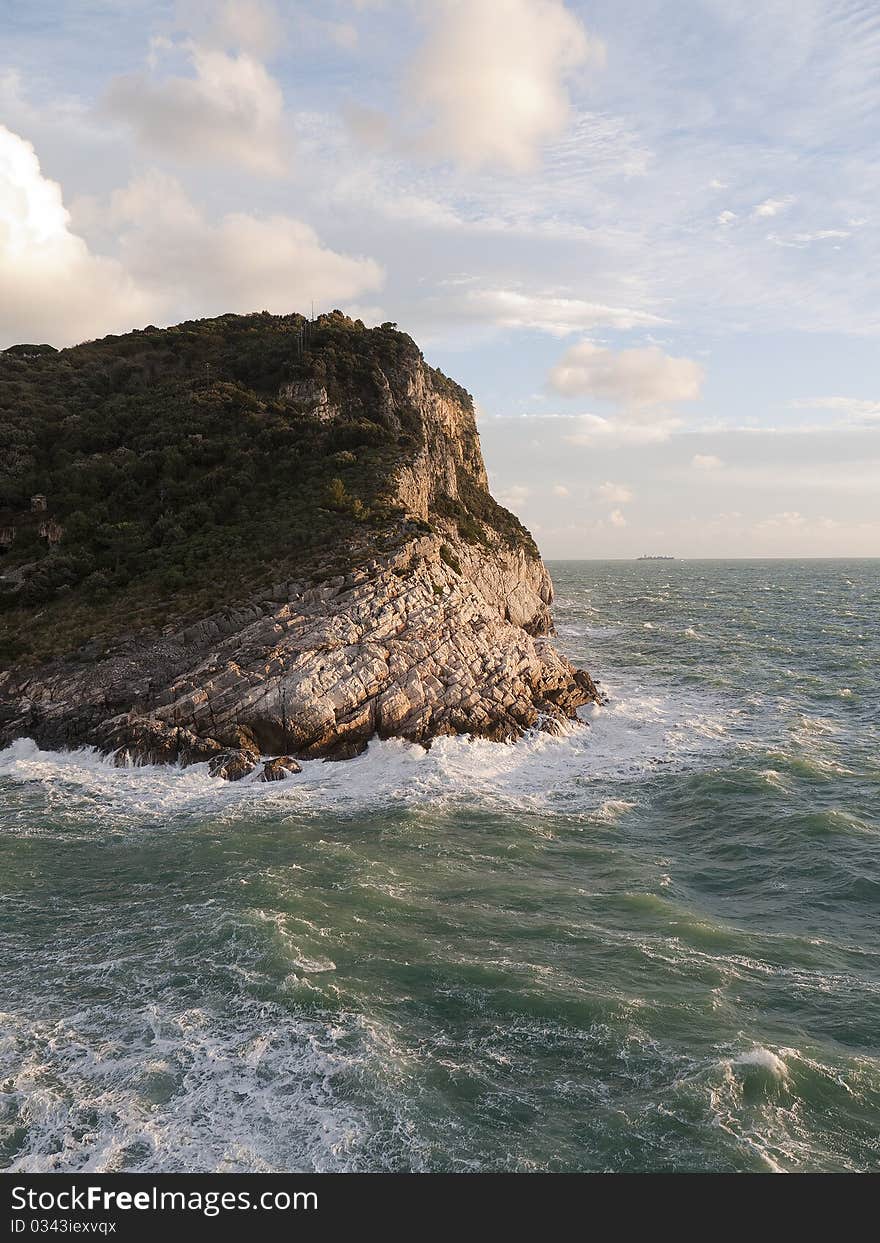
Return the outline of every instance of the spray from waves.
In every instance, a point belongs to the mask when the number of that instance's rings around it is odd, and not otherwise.
[[[583,710],[582,719],[559,738],[536,731],[512,746],[461,737],[436,739],[429,750],[397,740],[373,741],[365,754],[342,764],[306,762],[301,776],[283,783],[264,783],[255,775],[233,784],[211,778],[206,765],[121,767],[89,748],[64,753],[43,751],[30,740],[18,740],[0,754],[0,781],[22,794],[39,789],[60,821],[83,825],[83,814],[92,811],[105,827],[123,829],[131,820],[172,824],[176,817],[201,813],[221,817],[264,810],[310,814],[330,810],[343,814],[373,807],[456,806],[476,800],[487,807],[592,813],[601,808],[600,786],[609,781],[638,781],[656,771],[672,771],[709,760],[730,744],[730,725],[739,710],[703,695],[633,685],[616,694],[613,686],[608,704]],[[16,818],[26,833],[32,821],[26,804]]]
[[[731,1066],[756,1067],[778,1080],[788,1079],[788,1070],[785,1062],[782,1057],[770,1050],[762,1047],[757,1047],[739,1055],[731,1061]]]

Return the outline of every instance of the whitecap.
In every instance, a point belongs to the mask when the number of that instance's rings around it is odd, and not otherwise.
[[[730,1061],[733,1066],[757,1067],[769,1073],[779,1080],[788,1079],[788,1069],[784,1060],[770,1049],[762,1046],[758,1046],[737,1056]]]
[[[598,808],[593,814],[592,819],[606,823],[615,824],[629,811],[634,809],[638,804],[629,800],[609,798],[602,801]]]

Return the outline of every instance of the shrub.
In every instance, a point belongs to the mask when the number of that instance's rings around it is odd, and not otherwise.
[[[445,544],[440,547],[439,552],[440,559],[458,575],[462,574],[461,564],[450,547]]]

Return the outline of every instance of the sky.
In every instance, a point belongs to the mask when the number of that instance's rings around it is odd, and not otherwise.
[[[392,320],[416,339],[427,357],[473,392],[492,490],[529,525],[546,557],[880,556],[880,4],[875,0],[155,0],[0,0],[0,348],[22,341],[66,343],[225,312],[342,310],[371,324]]]

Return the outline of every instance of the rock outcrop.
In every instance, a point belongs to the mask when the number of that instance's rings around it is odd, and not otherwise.
[[[178,632],[110,654],[92,664],[7,674],[0,687],[6,704],[5,739],[26,734],[53,748],[89,743],[116,754],[120,763],[209,762],[213,774],[233,781],[255,770],[262,755],[339,759],[360,753],[374,736],[426,743],[438,735],[466,733],[508,742],[532,727],[555,730],[598,694],[589,674],[574,669],[549,643],[551,587],[545,568],[522,552],[488,553],[437,534],[409,541],[394,554],[315,587],[294,581],[275,586],[272,599],[207,619]]]
[[[123,763],[207,762],[213,775],[233,781],[262,769],[262,780],[282,780],[301,770],[296,760],[349,758],[364,750],[372,737],[397,737],[427,745],[440,734],[469,734],[506,742],[532,728],[559,731],[581,706],[600,698],[590,675],[571,666],[550,644],[552,585],[528,533],[490,498],[472,407],[466,395],[416,357],[377,379],[376,417],[392,428],[403,410],[416,427],[384,483],[398,514],[395,537],[371,547],[353,542],[347,568],[339,573],[339,548],[328,549],[328,564],[282,580],[210,616],[81,650],[79,654],[0,672],[0,745],[24,734],[51,748],[93,744]],[[328,397],[326,387],[297,379],[281,395],[309,407],[307,416],[324,421],[345,417],[345,394]]]

